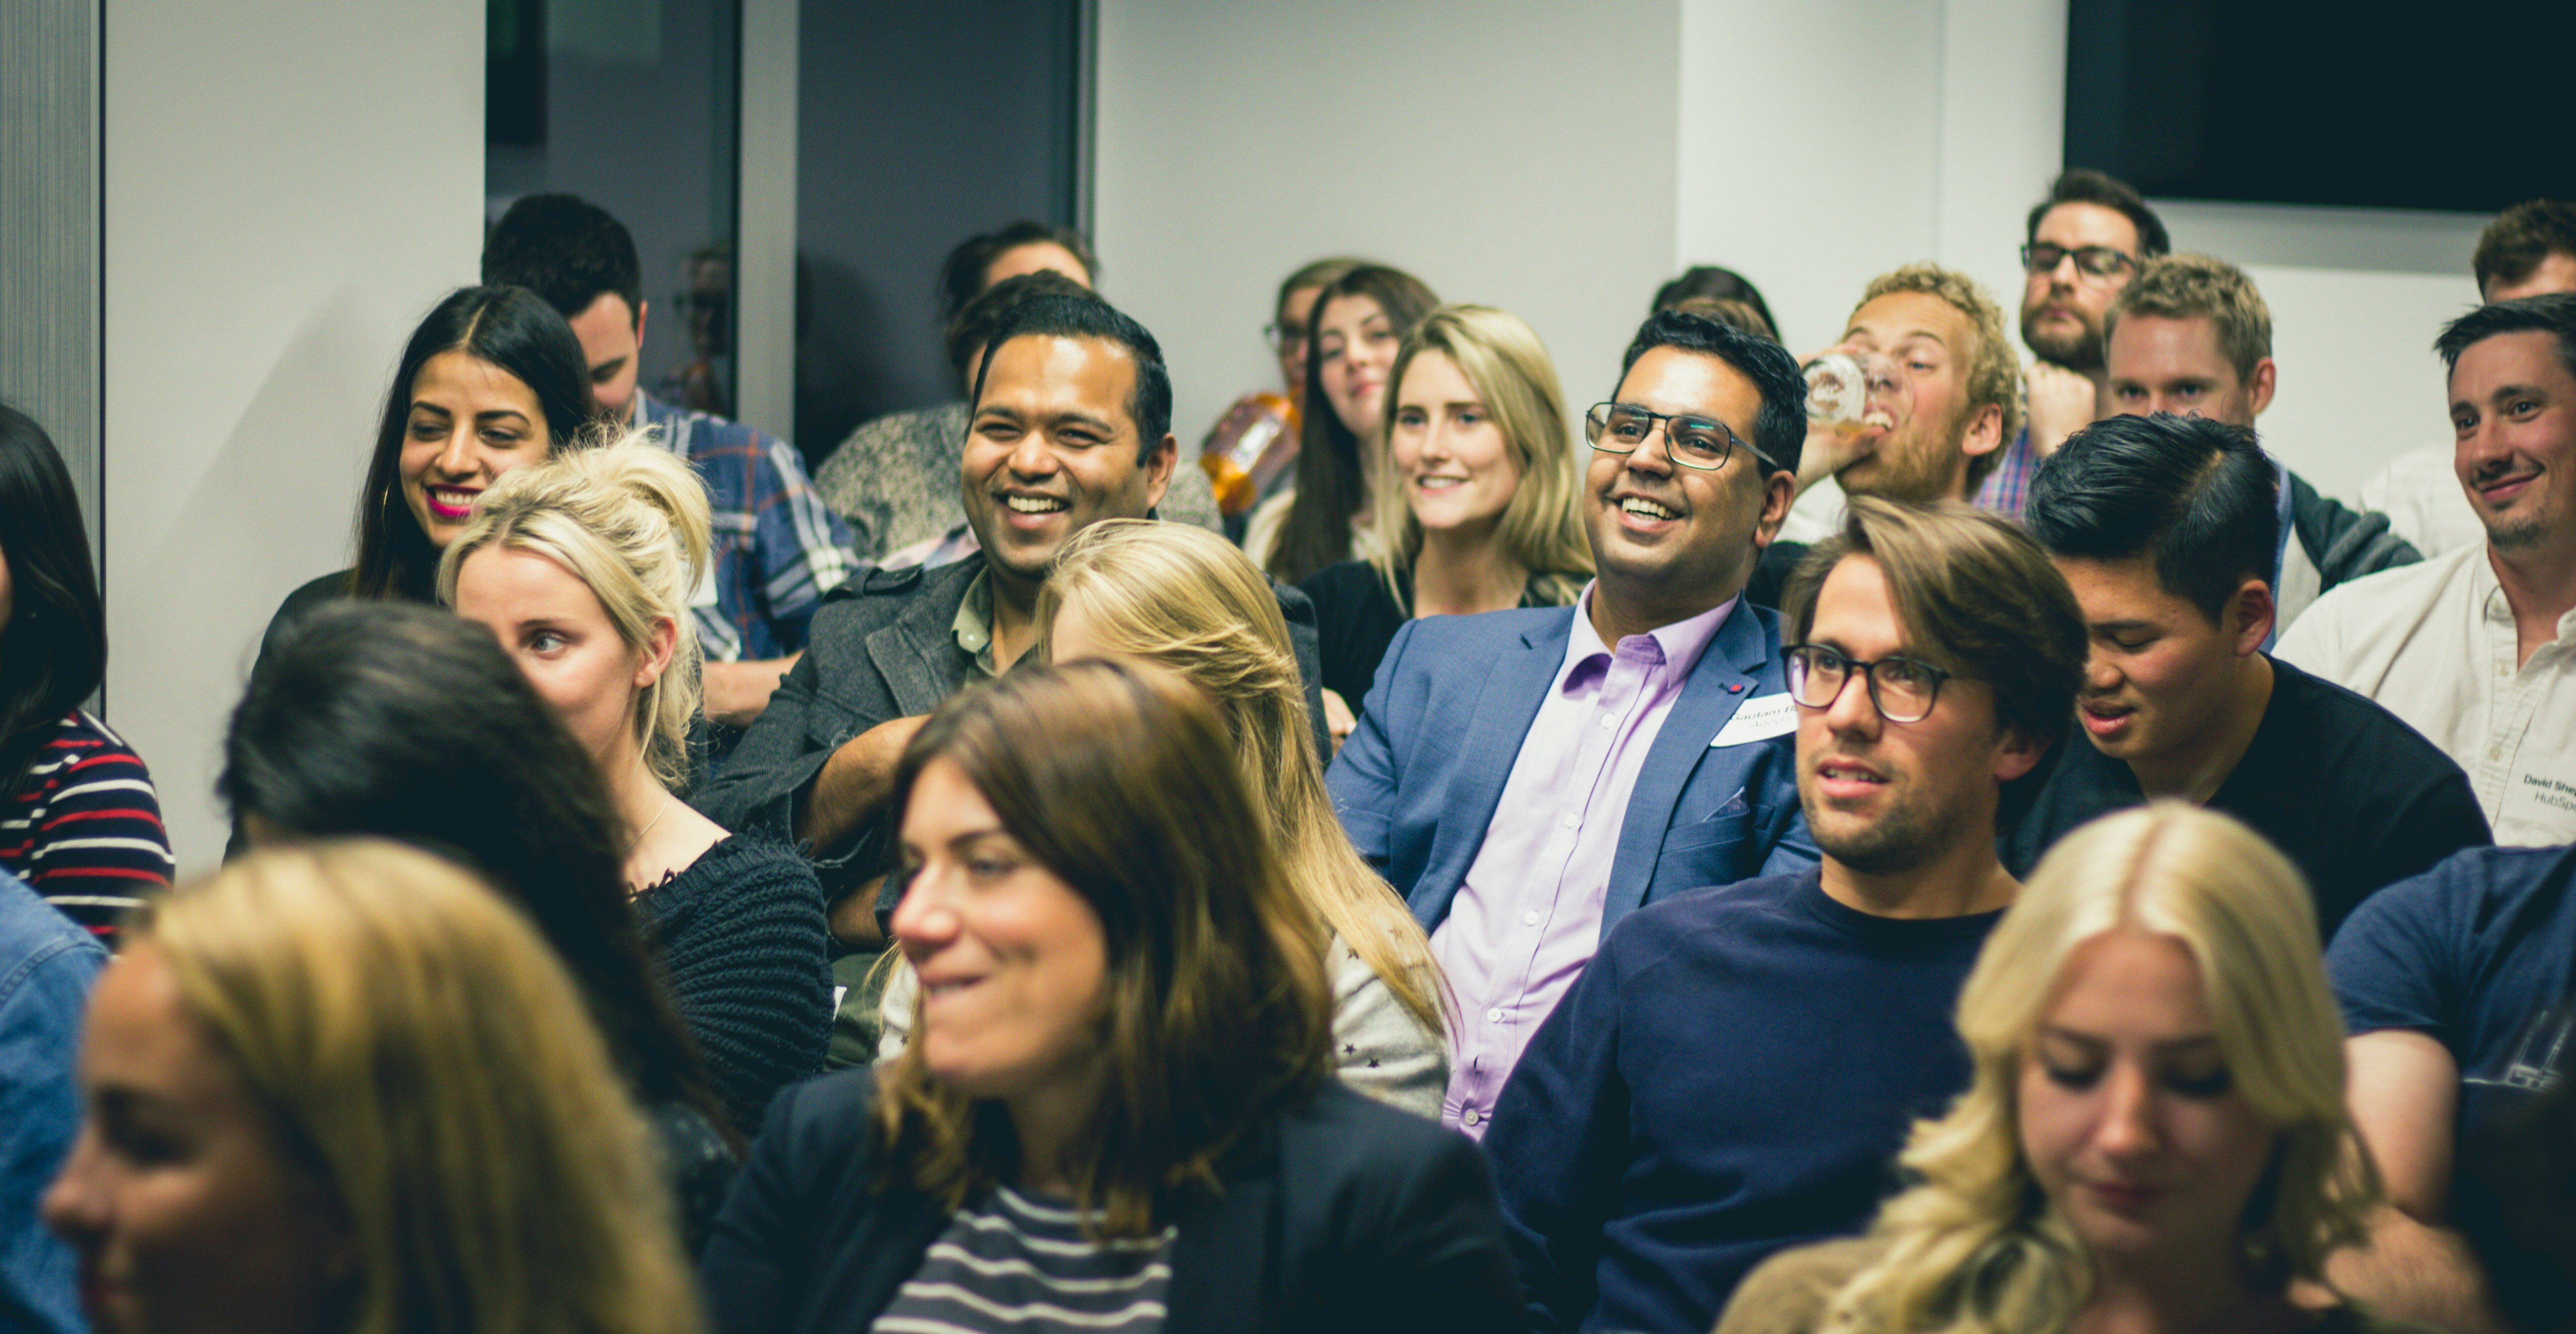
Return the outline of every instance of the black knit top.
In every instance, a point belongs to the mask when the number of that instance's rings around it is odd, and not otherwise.
[[[770,1097],[782,1086],[820,1073],[832,1019],[825,911],[816,874],[793,850],[771,841],[736,834],[714,845],[689,867],[636,899],[639,918],[663,965],[675,1002],[706,1060],[715,1089],[746,1139],[757,1132]]]

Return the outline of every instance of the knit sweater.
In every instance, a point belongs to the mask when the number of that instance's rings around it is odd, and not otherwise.
[[[769,1100],[780,1087],[820,1072],[831,1023],[831,981],[826,956],[826,925],[821,891],[812,869],[790,849],[772,841],[738,835],[718,843],[671,879],[641,895],[635,903],[648,940],[654,945],[683,1019],[704,1055],[716,1091],[746,1138],[757,1132]]]

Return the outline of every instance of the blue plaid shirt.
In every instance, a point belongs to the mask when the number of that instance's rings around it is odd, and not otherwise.
[[[2029,487],[2039,462],[2025,428],[2004,450],[2000,459],[1984,480],[1972,501],[1977,508],[2001,514],[2018,522],[2025,518]]]
[[[854,554],[850,532],[815,491],[796,452],[785,442],[749,426],[658,402],[638,388],[634,420],[666,447],[688,459],[708,490],[713,528],[713,560],[692,602],[702,647],[709,661],[767,660],[803,649],[809,621],[826,593],[868,567]]]

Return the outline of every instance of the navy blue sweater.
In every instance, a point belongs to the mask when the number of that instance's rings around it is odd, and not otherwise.
[[[1535,1328],[1705,1332],[1747,1270],[1779,1248],[1861,1229],[1894,1183],[1891,1161],[1912,1119],[1940,1112],[1968,1083],[1968,1057],[1951,1024],[1958,991],[1998,913],[1920,921],[1865,915],[1827,896],[1814,870],[1681,894],[1637,910],[1614,929],[1575,987],[1541,1028],[1498,1100],[1486,1139]]]

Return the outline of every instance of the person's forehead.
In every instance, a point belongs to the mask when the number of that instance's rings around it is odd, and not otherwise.
[[[1760,391],[1748,375],[1718,355],[1667,345],[1650,349],[1624,374],[1614,398],[1659,413],[1714,416],[1748,439],[1761,403]]]
[[[1277,313],[1281,319],[1291,322],[1302,322],[1312,317],[1315,312],[1314,307],[1323,290],[1320,284],[1292,288],[1282,300]]]
[[[1867,553],[1851,552],[1837,561],[1819,586],[1807,638],[1821,642],[1835,643],[1864,657],[1906,646],[1906,633],[1885,572],[1876,559]]]
[[[2111,375],[2149,372],[2205,374],[2217,378],[2235,378],[2222,349],[2215,320],[2205,315],[2174,316],[2142,312],[2122,317],[2114,327],[2107,351]]]
[[[2556,335],[2544,330],[2520,330],[2484,338],[2464,349],[2448,379],[2455,390],[2477,390],[2511,384],[2542,386],[2576,383],[2563,361]]]
[[[979,407],[1008,406],[1021,411],[1044,412],[1085,411],[1129,425],[1128,399],[1136,384],[1137,364],[1127,348],[1109,339],[1035,334],[1012,336],[993,351]]]
[[[2141,245],[2135,224],[2123,213],[2103,205],[2079,200],[2053,205],[2042,217],[2034,236],[2035,240],[2070,247],[2104,244],[2134,256]]]
[[[1941,296],[1925,291],[1887,292],[1863,304],[1853,313],[1847,333],[1869,335],[1889,342],[1914,337],[1930,338],[1954,349],[1965,350],[1975,331],[1973,318]]]
[[[1372,320],[1386,320],[1383,307],[1374,296],[1358,292],[1345,292],[1332,297],[1312,313],[1317,325],[1352,326],[1362,325]]]

